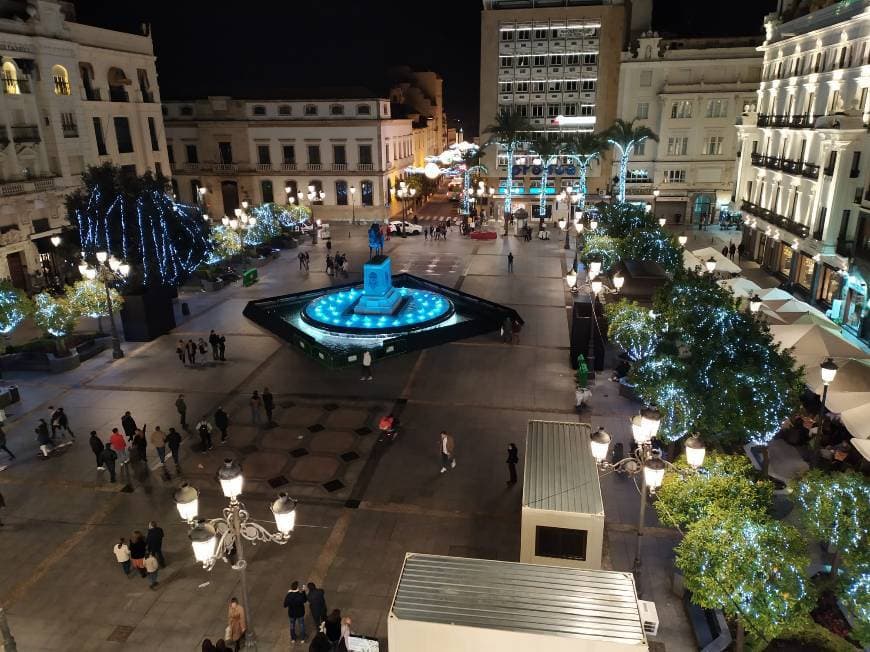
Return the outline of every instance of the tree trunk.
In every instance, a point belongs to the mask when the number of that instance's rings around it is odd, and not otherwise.
[[[504,202],[504,210],[506,215],[506,219],[509,220],[511,215],[512,187],[513,175],[512,175],[514,148],[512,143],[508,148],[507,180],[506,196]]]
[[[546,186],[548,178],[548,166],[545,165],[542,171],[541,182],[541,193],[539,199],[539,216],[543,219],[545,218],[546,200]]]
[[[99,334],[103,335],[104,333],[102,321],[102,315],[98,315],[97,319],[98,321],[98,330]]]
[[[742,621],[739,617],[737,620],[735,648],[736,652],[743,652],[744,648],[744,630]]]

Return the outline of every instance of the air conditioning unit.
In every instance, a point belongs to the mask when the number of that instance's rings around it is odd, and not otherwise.
[[[655,603],[651,601],[638,600],[638,605],[640,617],[642,622],[644,631],[647,635],[656,636],[659,628],[659,620],[656,608]]]

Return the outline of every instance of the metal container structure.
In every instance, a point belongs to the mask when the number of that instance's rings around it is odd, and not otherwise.
[[[591,427],[587,424],[540,421],[529,421],[526,441],[523,489],[520,562],[600,570],[602,563],[604,522],[604,510],[597,467],[590,448]]]
[[[549,652],[606,652],[647,651],[648,647],[641,620],[633,579],[630,573],[579,569],[409,553],[406,557],[388,619],[388,639],[391,652],[469,652],[483,650],[506,652],[541,650]]]

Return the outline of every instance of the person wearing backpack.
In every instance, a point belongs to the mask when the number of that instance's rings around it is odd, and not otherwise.
[[[201,421],[197,423],[196,428],[201,440],[202,448],[202,453],[212,449],[213,449],[211,434],[212,428],[207,419],[207,415],[204,415]]]

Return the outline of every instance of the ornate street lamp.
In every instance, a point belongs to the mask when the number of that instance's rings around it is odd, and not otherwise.
[[[129,274],[130,266],[104,251],[98,251],[95,255],[97,263],[93,268],[85,262],[78,266],[82,276],[90,280],[98,280],[104,285],[107,309],[110,322],[110,331],[112,339],[113,360],[122,359],[124,355],[115,321],[113,304],[110,289],[123,283]]]
[[[715,271],[717,263],[714,257],[711,256],[704,264],[707,272],[711,274]]]
[[[762,300],[755,294],[749,298],[749,306],[751,314],[755,314],[760,311],[762,304]]]

